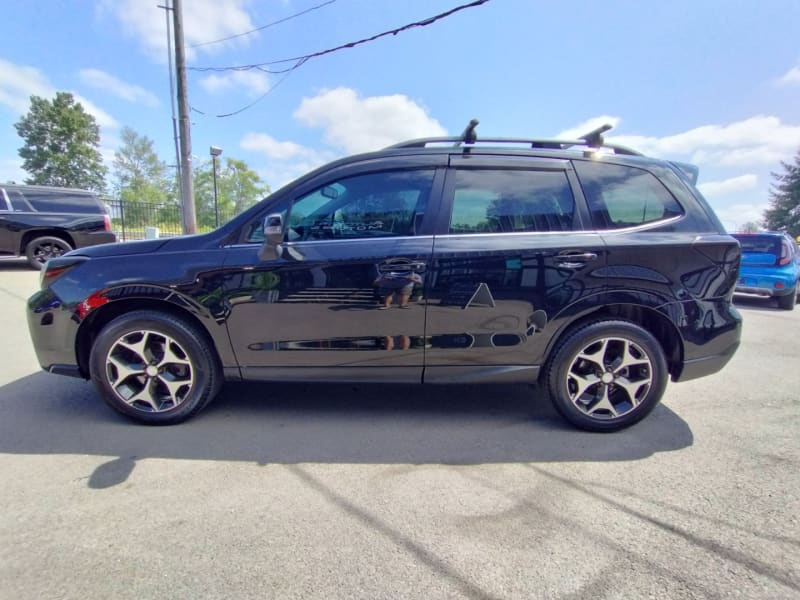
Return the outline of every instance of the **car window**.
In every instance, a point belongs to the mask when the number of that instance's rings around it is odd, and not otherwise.
[[[21,191],[17,190],[7,190],[6,191],[14,211],[19,212],[33,212],[35,211]]]
[[[25,197],[34,210],[40,212],[63,213],[94,214],[99,214],[104,212],[95,197],[89,194],[81,194],[72,192],[52,191],[25,191]]]
[[[286,237],[290,241],[372,238],[416,235],[428,202],[434,175],[434,170],[412,170],[374,173],[354,176],[329,182],[294,201],[289,212]]]
[[[506,232],[565,231],[572,229],[575,201],[564,171],[548,171],[485,169],[459,169],[450,174],[455,178],[449,232],[455,234]]]
[[[657,178],[647,171],[637,168],[600,162],[575,161],[575,167],[590,209],[594,226],[600,229],[617,229],[636,226],[682,215],[683,211],[677,201]]]
[[[753,235],[749,234],[743,235],[733,235],[740,243],[742,252],[747,253],[755,253],[770,254],[776,256],[780,256],[781,252],[781,245],[780,238],[775,236]]]

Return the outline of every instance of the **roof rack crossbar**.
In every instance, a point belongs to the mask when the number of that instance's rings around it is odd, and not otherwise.
[[[459,137],[434,137],[413,139],[390,146],[391,149],[412,148],[424,148],[431,144],[445,144],[450,143],[457,147],[463,145],[474,145],[479,141],[483,144],[523,144],[535,149],[542,149],[565,150],[575,146],[581,146],[598,149],[603,148],[611,150],[616,154],[629,155],[642,155],[637,151],[621,145],[606,143],[602,134],[613,127],[609,124],[605,124],[591,131],[577,139],[535,139],[502,137],[478,139],[475,129],[480,121],[473,118]]]

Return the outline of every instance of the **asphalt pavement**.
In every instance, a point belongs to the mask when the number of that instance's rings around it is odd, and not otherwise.
[[[38,275],[19,260],[0,260],[0,327],[3,357],[0,387],[0,599],[10,598],[326,598],[402,599],[477,598],[800,598],[800,308],[788,313],[760,300],[736,301],[745,318],[742,347],[724,371],[711,377],[668,386],[663,403],[642,423],[617,434],[591,434],[572,429],[557,416],[544,392],[523,386],[454,386],[446,387],[300,384],[226,385],[220,398],[192,421],[175,427],[149,428],[130,423],[106,407],[90,383],[41,372],[30,344],[24,313],[25,300],[38,286]]]

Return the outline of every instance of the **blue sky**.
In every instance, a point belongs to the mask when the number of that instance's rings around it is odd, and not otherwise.
[[[535,0],[492,0],[433,24],[308,61],[286,77],[257,71],[188,72],[194,160],[207,161],[209,145],[223,147],[223,155],[243,159],[275,189],[311,168],[341,155],[376,149],[400,140],[428,135],[459,134],[471,117],[480,118],[479,135],[546,137],[578,133],[604,121],[616,125],[609,138],[653,155],[699,164],[701,188],[729,229],[759,217],[767,204],[771,172],[800,151],[800,3],[796,0],[756,0],[641,2],[630,0],[551,2]],[[24,179],[17,151],[22,143],[12,126],[27,109],[30,94],[52,97],[57,90],[73,91],[100,123],[102,152],[109,168],[123,125],[153,139],[161,158],[174,165],[164,11],[159,0],[40,0],[16,3],[4,11],[4,32],[0,46],[0,181]],[[433,16],[468,0],[335,0],[292,20],[222,43],[193,46],[251,30],[326,3],[322,0],[183,0],[188,64],[195,67],[246,65],[305,55]],[[252,107],[226,119],[214,116],[232,112],[258,100]]]

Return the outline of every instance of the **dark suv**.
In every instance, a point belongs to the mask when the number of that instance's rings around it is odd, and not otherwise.
[[[28,322],[39,361],[46,371],[93,379],[104,399],[116,410],[145,424],[177,423],[197,413],[217,394],[224,380],[453,383],[543,382],[559,412],[577,427],[609,432],[638,422],[660,401],[668,379],[683,381],[717,372],[727,363],[739,345],[741,318],[731,303],[741,252],[694,186],[695,168],[645,157],[623,147],[603,145],[600,129],[577,140],[477,140],[473,122],[462,137],[415,140],[376,152],[338,160],[304,176],[210,234],[82,249],[47,263],[40,288],[28,301]]]
[[[0,184],[0,255],[25,256],[31,265],[38,269],[50,258],[60,256],[72,249],[117,241],[111,230],[110,221],[106,206],[97,194],[86,190],[26,185]]]

